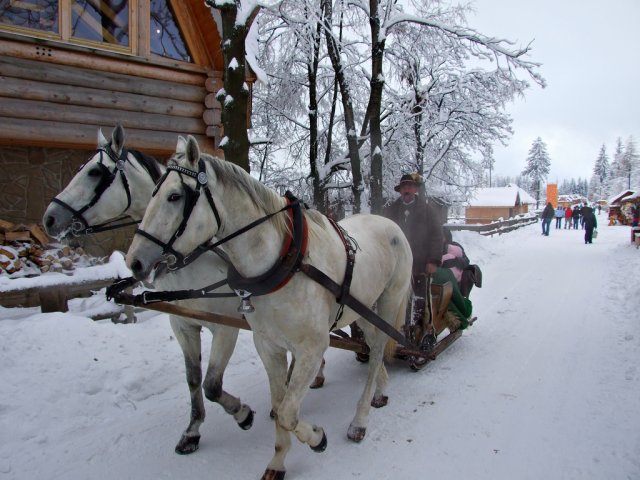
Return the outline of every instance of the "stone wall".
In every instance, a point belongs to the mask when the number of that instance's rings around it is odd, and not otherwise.
[[[0,146],[0,218],[15,223],[41,223],[44,212],[51,199],[57,195],[68,183],[82,164],[90,157],[92,151],[63,149],[7,146]],[[67,242],[74,246],[81,246],[89,253],[96,256],[109,256],[113,250],[127,251],[135,226],[125,229],[72,239]]]

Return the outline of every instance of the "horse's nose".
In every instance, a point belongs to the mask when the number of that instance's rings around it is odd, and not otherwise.
[[[140,279],[144,278],[144,271],[145,269],[143,263],[138,259],[134,259],[130,266],[130,268],[135,278],[140,280]]]
[[[55,217],[52,215],[47,215],[45,219],[45,227],[48,229],[52,228],[54,226],[55,222]]]

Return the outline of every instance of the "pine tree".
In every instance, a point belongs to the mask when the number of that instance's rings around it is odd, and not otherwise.
[[[622,159],[621,165],[622,165],[621,172],[627,181],[624,187],[630,190],[639,187],[638,182],[640,175],[640,157],[638,154],[634,138],[630,136],[625,146],[625,150]]]
[[[626,179],[623,172],[623,166],[624,146],[620,136],[617,140],[612,162],[610,168],[608,177],[606,183],[607,188],[606,193],[607,197],[610,197],[619,193],[627,187]]]
[[[539,136],[533,143],[527,158],[527,164],[522,173],[530,179],[531,190],[535,193],[536,203],[536,208],[538,208],[541,194],[542,183],[546,180],[550,170],[550,165],[551,161],[546,149],[546,145]]]

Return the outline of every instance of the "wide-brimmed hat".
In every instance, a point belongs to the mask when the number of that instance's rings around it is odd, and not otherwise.
[[[417,173],[412,173],[408,174],[405,174],[402,176],[398,185],[394,187],[395,192],[399,192],[401,186],[408,184],[416,186],[420,186],[422,183],[422,177]]]

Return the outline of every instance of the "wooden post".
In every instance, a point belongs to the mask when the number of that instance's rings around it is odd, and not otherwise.
[[[56,312],[67,312],[68,310],[67,295],[63,288],[48,288],[50,289],[41,290],[39,293],[41,308],[41,312],[45,313]]]

